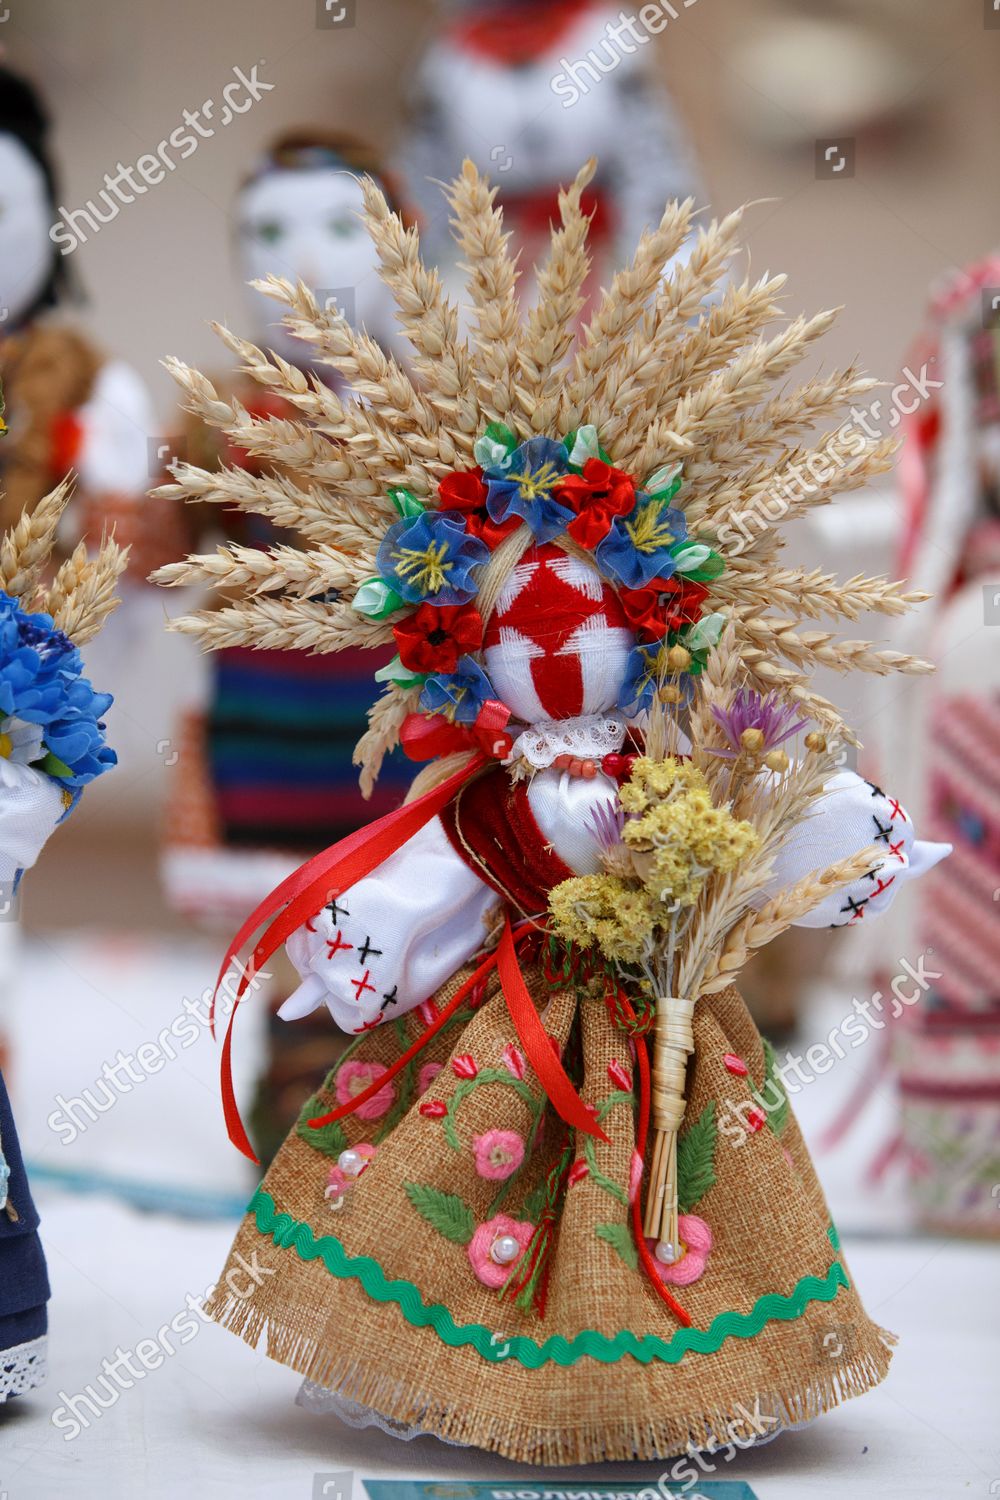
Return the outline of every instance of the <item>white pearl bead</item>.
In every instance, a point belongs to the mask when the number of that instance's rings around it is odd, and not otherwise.
[[[338,1156],[338,1165],[340,1169],[347,1177],[358,1177],[366,1164],[365,1158],[358,1151],[351,1149],[346,1149]]]
[[[512,1235],[500,1235],[493,1241],[490,1251],[491,1259],[496,1263],[502,1265],[509,1264],[517,1258],[521,1251],[520,1242]]]
[[[662,1263],[666,1265],[670,1265],[674,1263],[676,1256],[674,1247],[671,1242],[662,1241],[657,1244],[655,1251],[655,1258]]]

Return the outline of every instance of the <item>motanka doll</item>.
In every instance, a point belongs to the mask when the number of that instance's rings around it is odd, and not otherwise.
[[[360,649],[312,659],[296,650],[266,654],[236,647],[219,652],[211,664],[207,704],[191,705],[185,714],[180,755],[167,813],[163,871],[169,898],[182,911],[209,925],[235,921],[302,860],[362,823],[371,814],[359,792],[350,759],[370,701],[371,659]],[[346,137],[299,131],[273,142],[241,188],[236,205],[237,250],[258,338],[307,377],[316,376],[345,398],[349,387],[338,372],[314,365],[311,345],[284,329],[272,302],[252,285],[268,273],[305,281],[321,300],[334,299],[355,326],[389,349],[399,339],[391,296],[377,275],[376,257],[361,220],[362,196],[357,174],[363,170],[384,184],[388,178],[366,148]],[[328,1067],[328,1038],[306,1026],[294,1035],[278,1023],[271,1026],[255,1119],[265,1150],[277,1148],[297,1113],[299,1101]],[[245,556],[288,539],[281,517],[198,504],[184,509],[191,546],[223,541],[246,548]],[[182,438],[182,451],[208,469],[228,463],[242,467],[251,486],[272,468],[272,454],[253,443],[223,439],[194,414]],[[243,373],[217,384],[227,397],[242,402],[251,418],[287,419],[295,413],[281,391],[263,389]],[[382,812],[400,803],[411,778],[403,758],[395,757],[377,794]],[[295,975],[275,973],[275,988],[282,997]],[[279,472],[294,478],[295,465],[285,463]]]
[[[444,277],[460,279],[436,183],[454,176],[467,153],[501,185],[506,227],[523,262],[522,304],[531,302],[532,267],[546,248],[551,220],[558,217],[558,190],[585,155],[597,156],[601,167],[587,190],[585,206],[591,217],[591,272],[586,284],[586,305],[668,198],[702,197],[693,153],[652,58],[654,33],[616,45],[612,32],[621,19],[617,8],[600,0],[444,0],[437,29],[416,68],[400,155],[401,170],[420,212],[425,259],[438,261]]]
[[[894,748],[911,747],[907,768],[929,829],[955,843],[954,856],[927,881],[917,907],[915,951],[926,951],[934,978],[925,996],[898,1029],[896,1050],[902,1105],[902,1153],[917,1218],[937,1232],[998,1235],[995,1187],[1000,1158],[1000,958],[1000,667],[1000,317],[984,316],[1000,284],[1000,255],[995,254],[947,279],[936,289],[913,367],[929,366],[941,389],[908,419],[899,476],[908,516],[899,566],[915,582],[939,595],[932,618],[919,620],[919,642],[942,666],[922,694],[909,694],[895,725]]]
[[[835,580],[779,561],[782,521],[887,467],[892,445],[835,428],[815,449],[797,452],[794,440],[859,390],[854,370],[769,397],[833,317],[796,318],[768,335],[778,282],[732,284],[712,313],[697,314],[740,235],[739,212],[700,231],[690,260],[661,283],[662,268],[689,232],[689,208],[670,203],[575,337],[588,265],[584,196],[592,164],[563,192],[535,307],[523,324],[496,193],[469,162],[447,195],[474,313],[468,341],[417,244],[374,183],[365,184],[366,220],[413,351],[414,379],[300,286],[271,281],[294,332],[367,396],[353,405],[229,335],[248,371],[298,409],[293,424],[253,423],[299,464],[298,486],[177,466],[177,491],[294,517],[304,543],[261,559],[251,578],[238,550],[167,569],[163,582],[216,582],[229,602],[174,622],[205,645],[326,651],[395,641],[398,651],[357,751],[366,787],[397,740],[425,767],[404,807],[306,864],[246,919],[225,966],[264,924],[241,986],[284,940],[303,981],[283,1010],[289,1020],[323,1008],[355,1041],[304,1110],[253,1199],[232,1253],[261,1268],[255,1285],[224,1273],[210,1307],[218,1320],[305,1376],[308,1403],[406,1435],[421,1431],[540,1464],[661,1457],[714,1443],[752,1410],[770,1435],[870,1388],[887,1372],[892,1338],[866,1317],[789,1105],[780,1062],[762,1044],[733,984],[747,955],[794,922],[844,927],[876,918],[911,877],[946,851],[918,842],[905,809],[887,792],[835,767],[841,718],[809,685],[817,662],[881,673],[926,670],[924,662],[799,625],[804,619],[904,612],[917,598],[886,579]],[[246,434],[243,412],[215,401],[197,372],[174,366],[188,399],[213,423]],[[233,1140],[252,1155],[229,1082],[230,1028],[223,1052],[226,1117]],[[823,476],[806,489],[789,481],[801,461]],[[345,443],[335,466],[324,444]]]
[[[123,522],[139,537],[140,531],[130,519],[150,479],[148,443],[155,426],[149,395],[137,374],[121,360],[104,356],[82,332],[47,315],[65,298],[69,264],[48,233],[58,214],[55,169],[49,152],[49,119],[34,86],[21,76],[0,65],[0,374],[4,383],[9,431],[0,453],[0,467],[5,495],[2,521],[8,528],[35,506],[72,466],[78,475],[78,486],[63,521],[59,542],[64,551],[83,534],[100,533],[103,524]]]
[[[48,586],[42,581],[71,490],[65,483],[45,497],[0,538],[0,895],[5,913],[10,913],[23,872],[34,864],[48,837],[76,806],[84,787],[115,763],[115,753],[105,744],[103,716],[112,702],[110,695],[95,692],[83,673],[79,648],[93,638],[117,603],[115,585],[127,558],[113,541],[106,541],[91,559],[81,546],[57,569]],[[45,1377],[48,1285],[44,1254],[38,1236],[38,1219],[22,1161],[7,1088],[0,1071],[0,1404],[41,1384]]]

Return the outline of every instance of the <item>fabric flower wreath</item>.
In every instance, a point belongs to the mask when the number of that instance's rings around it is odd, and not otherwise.
[[[399,655],[374,675],[405,690],[420,687],[419,710],[470,726],[496,694],[476,657],[483,641],[483,622],[473,602],[478,586],[475,574],[504,540],[525,523],[540,544],[562,535],[592,554],[598,572],[615,585],[638,643],[631,655],[619,707],[636,716],[648,707],[665,671],[665,652],[678,643],[684,646],[691,675],[702,669],[708,648],[718,639],[722,616],[701,620],[709,582],[723,572],[723,561],[706,542],[688,537],[685,515],[671,503],[682,482],[678,464],[652,472],[640,488],[634,476],[612,464],[593,425],[584,425],[561,440],[539,434],[521,442],[507,425],[492,421],[474,443],[475,466],[446,473],[438,482],[438,510],[401,485],[388,492],[400,518],[388,530],[377,553],[379,575],[360,584],[353,601],[356,611],[380,622],[397,615],[392,627]]]

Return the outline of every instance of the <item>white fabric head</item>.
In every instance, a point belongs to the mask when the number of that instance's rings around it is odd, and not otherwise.
[[[615,590],[587,563],[551,543],[530,548],[512,572],[485,627],[485,668],[498,696],[521,722],[532,724],[605,713],[617,706],[629,652],[635,642]]]
[[[877,786],[846,770],[833,776],[821,797],[776,856],[774,870],[763,899],[768,899],[814,871],[821,871],[871,844],[880,851],[870,871],[852,884],[832,893],[815,909],[792,925],[815,928],[853,925],[877,916],[887,909],[904,883],[929,869],[952,850],[950,845],[917,841],[913,824],[900,802]]]
[[[36,300],[49,279],[53,263],[54,249],[48,231],[52,219],[44,173],[25,147],[14,135],[3,133],[0,137],[0,310],[8,327],[14,327]]]
[[[304,283],[324,300],[332,296],[351,324],[387,344],[396,334],[393,298],[378,275],[376,250],[359,214],[364,204],[360,181],[351,172],[332,167],[274,168],[253,181],[242,193],[239,204],[239,241],[243,274],[247,281],[272,274]],[[249,293],[263,341],[292,363],[302,365],[310,359],[311,347],[289,333],[281,324],[282,306],[252,288]]]

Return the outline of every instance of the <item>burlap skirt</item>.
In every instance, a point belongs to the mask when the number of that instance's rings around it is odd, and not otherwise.
[[[306,1124],[367,1084],[427,1027],[427,1007],[366,1034],[346,1054],[305,1109],[251,1203],[209,1308],[219,1321],[306,1377],[387,1419],[529,1462],[556,1464],[659,1457],[775,1433],[873,1387],[887,1372],[892,1338],[869,1320],[855,1291],[808,1154],[741,998],[733,989],[699,1003],[680,1150],[681,1240],[687,1247],[669,1289],[693,1320],[683,1328],[638,1264],[628,1204],[637,1187],[634,1043],[601,1001],[550,988],[539,970],[527,970],[528,987],[573,1077],[611,1142],[569,1138],[526,1064],[501,992],[492,984],[478,1007],[462,1009],[411,1063],[355,1115],[317,1131]],[[520,1256],[544,1210],[547,1183],[555,1233],[535,1299],[509,1295],[522,1270]],[[358,1177],[346,1175],[337,1160],[349,1146],[369,1162]],[[555,1164],[570,1161],[551,1204]],[[443,1005],[464,974],[435,997]]]

